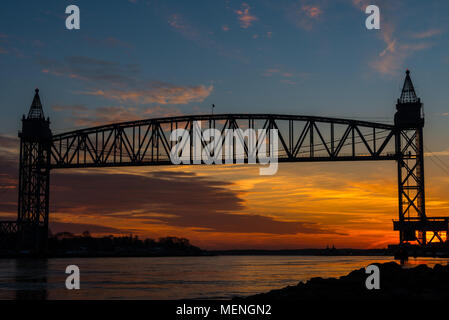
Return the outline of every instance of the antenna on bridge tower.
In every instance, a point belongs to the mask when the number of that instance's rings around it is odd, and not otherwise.
[[[39,95],[39,89],[37,88],[35,89],[35,93],[30,109],[28,115],[28,119],[44,119],[44,115],[42,106]]]
[[[415,92],[414,87],[412,81],[410,77],[410,72],[407,68],[403,87],[400,98],[398,99],[398,103],[404,104],[407,103],[416,103],[420,101]]]
[[[410,75],[410,71],[407,69],[403,87],[400,98],[397,101],[396,107],[397,111],[395,118],[395,125],[402,128],[411,128],[422,127],[424,124],[424,120],[422,116],[422,104],[420,98],[417,97]]]
[[[215,104],[212,104],[212,109],[211,107],[212,113],[213,116],[214,112]]]

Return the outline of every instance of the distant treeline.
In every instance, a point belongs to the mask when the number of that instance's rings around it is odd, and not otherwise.
[[[87,230],[81,235],[77,235],[67,232],[58,233],[49,237],[48,242],[49,253],[53,255],[71,255],[94,256],[148,256],[189,255],[202,255],[203,251],[199,248],[191,245],[188,239],[175,237],[164,237],[157,240],[153,239],[146,239],[142,240],[135,236],[118,236],[92,237]]]
[[[212,254],[219,255],[271,255],[294,256],[389,256],[393,255],[393,251],[388,249],[345,249],[328,248],[324,249],[302,249],[268,250],[217,250],[211,251]]]

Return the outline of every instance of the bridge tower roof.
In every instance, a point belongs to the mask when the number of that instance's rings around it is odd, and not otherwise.
[[[44,119],[44,114],[42,106],[39,95],[39,89],[37,88],[35,89],[35,93],[28,115],[28,119]]]
[[[407,68],[403,87],[400,98],[398,99],[398,103],[403,104],[411,103],[415,103],[419,102],[419,99],[416,94],[410,75],[410,72]]]

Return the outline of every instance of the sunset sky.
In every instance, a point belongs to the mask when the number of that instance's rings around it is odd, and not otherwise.
[[[392,123],[406,68],[410,69],[415,88],[424,103],[425,121],[426,204],[428,216],[449,216],[449,95],[448,82],[449,60],[449,1],[284,0],[234,1],[179,1],[127,0],[105,1],[37,1],[5,0],[0,14],[0,219],[15,219],[17,214],[18,132],[22,114],[27,113],[36,87],[40,88],[40,96],[54,134],[105,123],[165,116],[210,113],[211,104],[216,104],[215,113],[273,113],[324,116]],[[206,249],[271,248],[320,248],[329,245],[358,248],[380,248],[397,241],[398,236],[392,229],[392,220],[397,218],[397,170],[394,162],[281,164],[275,176],[260,176],[258,166],[180,166],[71,170],[51,172],[50,220],[52,232],[69,230],[78,234],[87,229],[96,234],[131,234],[153,238],[168,236],[186,237],[194,244]],[[381,11],[381,30],[366,30],[364,7],[375,3]],[[79,5],[81,13],[81,30],[65,29],[65,7],[71,4]]]

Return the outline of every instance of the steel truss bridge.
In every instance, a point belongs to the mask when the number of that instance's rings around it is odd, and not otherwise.
[[[22,131],[18,133],[21,140],[20,147],[18,217],[16,221],[0,222],[0,242],[21,249],[29,249],[36,252],[45,251],[48,233],[50,185],[50,171],[58,169],[103,167],[171,165],[170,152],[177,141],[171,141],[170,134],[177,129],[185,129],[190,131],[189,147],[191,160],[196,160],[194,154],[194,138],[192,134],[195,122],[201,121],[202,129],[217,129],[223,141],[227,130],[246,129],[260,130],[270,141],[273,128],[278,131],[278,162],[355,161],[395,160],[397,164],[398,200],[398,220],[393,222],[394,230],[399,231],[399,245],[413,244],[425,247],[447,244],[449,217],[427,217],[425,210],[423,132],[424,123],[421,100],[417,98],[408,70],[401,95],[397,103],[394,125],[347,119],[293,115],[267,114],[226,114],[183,116],[141,120],[110,124],[52,135],[49,119],[45,119],[37,88],[28,116],[22,118]],[[248,137],[234,133],[231,146],[220,143],[221,150],[231,147],[235,164],[239,159],[246,162],[249,158]],[[236,153],[236,142],[243,147],[241,154]],[[256,144],[257,151],[262,145]]]
[[[173,130],[180,129],[188,130],[192,134],[194,130],[194,122],[201,121],[203,129],[218,129],[222,137],[221,150],[225,149],[225,131],[241,129],[243,131],[247,129],[262,130],[269,139],[271,135],[269,130],[277,129],[279,139],[278,162],[323,161],[365,160],[395,160],[394,150],[386,148],[394,139],[394,126],[368,122],[318,117],[269,114],[221,114],[216,115],[183,116],[126,122],[79,130],[53,136],[51,147],[51,168],[103,167],[112,166],[163,165],[171,164],[170,153],[177,141],[170,141],[170,134]],[[248,142],[246,136],[235,134],[233,152],[239,142],[243,147],[243,153],[233,156],[234,162],[239,159],[248,160]],[[190,137],[191,163],[196,160],[193,148],[194,137]],[[225,159],[225,153],[221,151],[223,163]],[[207,147],[204,141],[202,147]]]

